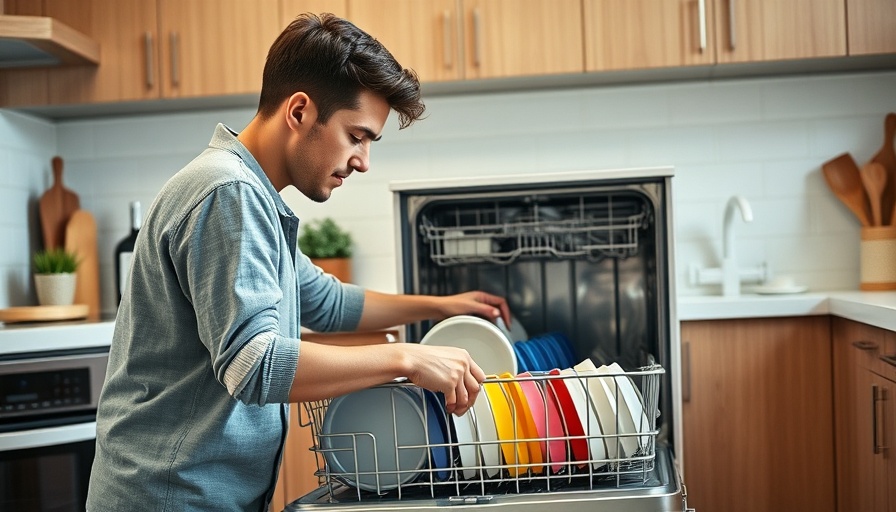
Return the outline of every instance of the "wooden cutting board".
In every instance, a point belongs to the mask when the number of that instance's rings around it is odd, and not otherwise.
[[[89,310],[88,306],[84,304],[75,304],[73,305],[29,306],[0,309],[0,322],[8,323],[53,321],[83,319],[87,317]]]
[[[73,212],[79,209],[80,205],[78,196],[70,190],[65,188],[62,183],[63,161],[59,156],[52,158],[53,178],[53,184],[43,195],[39,201],[39,213],[44,245],[45,250],[64,247],[66,225]]]
[[[77,282],[74,300],[74,304],[85,304],[89,307],[88,318],[92,320],[98,320],[100,315],[100,298],[99,265],[97,246],[97,233],[95,220],[91,214],[85,210],[76,210],[71,215],[64,232],[65,250],[76,253],[79,263],[77,271]]]

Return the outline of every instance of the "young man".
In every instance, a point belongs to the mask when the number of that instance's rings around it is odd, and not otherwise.
[[[266,63],[258,114],[239,135],[219,124],[208,148],[164,185],[148,212],[136,244],[129,286],[119,310],[97,417],[97,448],[88,497],[89,511],[266,510],[273,490],[287,428],[288,403],[333,397],[405,376],[420,386],[445,393],[448,410],[460,415],[473,404],[485,375],[464,350],[407,343],[353,347],[327,346],[300,340],[300,325],[319,331],[367,330],[461,314],[510,319],[504,299],[478,291],[448,297],[385,295],[342,283],[317,269],[297,250],[298,221],[278,193],[291,184],[313,201],[324,202],[354,171],[367,172],[371,144],[379,139],[390,110],[397,110],[402,128],[419,118],[424,110],[416,77],[398,64],[383,46],[347,21],[331,16],[302,15],[273,44]]]

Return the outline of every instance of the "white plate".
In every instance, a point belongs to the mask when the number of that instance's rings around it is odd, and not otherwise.
[[[605,465],[608,456],[605,439],[601,437],[593,437],[603,435],[598,417],[594,408],[589,399],[585,386],[585,379],[579,378],[575,369],[565,369],[561,371],[561,375],[575,375],[575,378],[565,379],[565,383],[580,419],[581,424],[587,435],[593,467],[597,469]]]
[[[624,425],[623,433],[641,433],[649,430],[649,423],[640,394],[629,376],[616,376],[615,381],[625,407],[620,415]],[[648,436],[636,437],[632,436],[620,438],[628,456],[633,456],[639,446],[645,446],[648,442]],[[598,373],[624,373],[623,368],[615,362],[610,365],[598,368]]]
[[[427,450],[423,447],[427,443],[424,419],[419,400],[415,400],[408,392],[400,387],[386,386],[366,389],[335,398],[330,402],[322,424],[320,441],[323,454],[332,474],[348,484],[369,491],[387,491],[409,482],[418,477],[427,460]]]
[[[449,415],[454,425],[460,459],[460,466],[464,468],[474,468],[480,465],[480,460],[476,443],[478,440],[474,418],[474,414],[471,407],[463,416]],[[464,469],[462,472],[463,478],[468,479],[473,478],[477,472],[475,469]]]
[[[504,372],[517,373],[517,360],[511,344],[502,332],[492,323],[477,317],[465,315],[458,315],[445,320],[435,325],[423,338],[420,343],[426,345],[451,346],[465,349],[486,374],[499,375]]]
[[[771,295],[782,294],[797,294],[805,292],[808,290],[808,286],[778,286],[761,285],[754,287],[754,291],[759,294],[767,294]]]
[[[608,436],[615,436],[617,432],[616,417],[616,403],[612,393],[607,387],[604,377],[598,378],[587,378],[588,375],[597,375],[597,368],[589,358],[574,366],[574,368],[580,375],[585,376],[590,397],[600,423],[602,432]],[[619,455],[617,437],[606,437],[605,441],[608,457],[615,460]],[[625,457],[623,452],[621,456]]]
[[[497,476],[500,472],[501,457],[496,426],[490,403],[485,392],[481,390],[472,408],[477,437],[480,443],[480,450],[482,458],[482,466],[488,466],[483,471],[487,476],[492,477]]]
[[[528,334],[520,322],[516,318],[511,315],[511,327],[508,329],[502,318],[500,316],[496,321],[497,326],[508,339],[512,343],[520,341],[528,340]]]

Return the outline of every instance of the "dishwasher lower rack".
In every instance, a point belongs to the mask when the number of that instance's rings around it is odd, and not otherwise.
[[[665,479],[669,468],[657,468],[658,402],[663,367],[654,365],[627,372],[606,373],[566,371],[558,374],[538,373],[528,376],[487,379],[474,407],[462,418],[447,414],[438,404],[441,397],[407,383],[394,383],[369,389],[366,395],[353,394],[331,400],[305,403],[313,435],[321,491],[326,500],[342,502],[437,500],[452,504],[491,500],[488,496],[600,491],[649,490]],[[633,394],[638,402],[634,409],[626,402]],[[637,425],[633,426],[635,412],[641,413]],[[544,416],[535,422],[533,410]],[[345,399],[352,396],[358,397],[353,403]]]

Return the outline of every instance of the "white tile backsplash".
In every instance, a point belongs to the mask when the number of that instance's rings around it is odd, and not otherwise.
[[[822,180],[820,165],[827,160],[849,150],[861,165],[877,151],[883,139],[883,116],[896,110],[896,72],[881,72],[612,86],[433,97],[427,100],[427,118],[400,132],[394,114],[387,124],[383,140],[373,146],[371,171],[351,177],[324,205],[310,202],[292,188],[282,194],[303,221],[331,215],[356,236],[353,270],[357,283],[383,291],[396,290],[395,231],[392,197],[386,184],[393,180],[666,165],[677,168],[673,184],[678,292],[686,295],[718,292],[716,287],[695,287],[688,281],[688,265],[718,266],[721,260],[722,216],[728,197],[739,193],[751,203],[755,219],[751,224],[735,219],[735,249],[742,267],[768,263],[773,272],[789,274],[814,289],[847,289],[858,287],[859,226],[849,211],[835,199]],[[146,210],[165,180],[206,147],[217,121],[240,131],[255,113],[255,106],[211,111],[50,122],[0,110],[0,279],[0,307],[33,303],[28,260],[37,243],[36,214],[26,228],[26,210],[36,210],[36,200],[51,183],[50,158],[58,152],[66,161],[65,181],[98,220],[104,310],[113,310],[112,248],[127,233],[129,201],[139,199]]]

